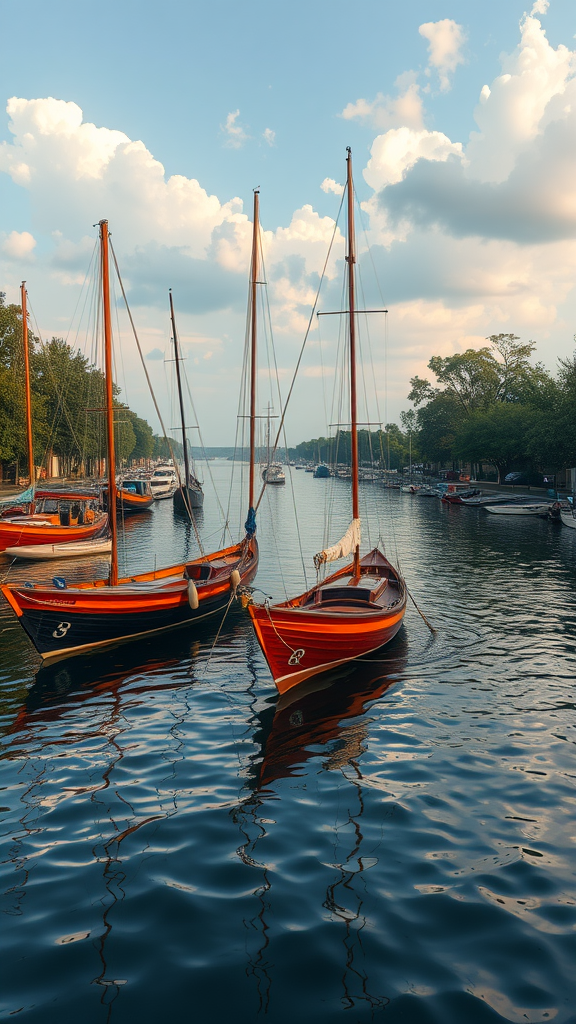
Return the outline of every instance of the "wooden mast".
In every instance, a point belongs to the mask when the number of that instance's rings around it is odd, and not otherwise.
[[[183,495],[184,505],[188,508],[190,500],[189,496],[190,478],[190,473],[186,431],[181,377],[179,352],[172,293],[171,288],[169,291],[170,313],[174,343],[177,381],[180,408],[183,451],[185,475],[185,492]]]
[[[259,189],[254,189],[254,198],[253,231],[251,269],[251,344],[250,367],[250,457],[249,482],[249,509],[253,509],[255,504],[254,485],[256,402],[256,358],[257,336],[257,288],[259,265],[258,237],[259,233]]]
[[[110,302],[109,263],[108,220],[100,220],[102,294],[103,306],[104,341],[106,393],[107,453],[108,473],[108,510],[112,544],[109,586],[115,586],[118,582],[117,523],[114,424],[113,383],[112,346],[112,332]]]
[[[21,288],[22,328],[23,351],[24,355],[25,385],[26,415],[27,437],[28,463],[30,486],[33,487],[35,482],[35,471],[33,447],[32,424],[32,411],[30,381],[29,351],[28,340],[27,297],[26,287],[26,282],[22,281]]]
[[[352,519],[359,519],[358,468],[357,401],[356,372],[356,331],[355,308],[355,273],[354,266],[356,261],[355,248],[354,209],[354,193],[352,175],[352,165],[351,148],[347,146],[347,199],[348,249],[346,260],[348,267],[349,331],[350,365],[350,396],[351,418],[351,464],[352,486]],[[357,544],[354,555],[354,575],[359,575],[360,550]]]

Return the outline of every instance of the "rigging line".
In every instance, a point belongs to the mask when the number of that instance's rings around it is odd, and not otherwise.
[[[207,456],[202,434],[199,424],[199,421],[186,372],[184,369],[184,379],[194,418],[195,418],[199,436],[200,443],[204,456],[204,460],[206,463],[206,467],[216,499],[217,506],[224,521],[223,537],[227,528],[231,541],[233,540],[231,532],[228,526],[228,521],[218,495],[209,461]],[[194,460],[192,457],[192,464],[195,472]]]
[[[285,452],[288,464],[288,473],[290,481],[291,494],[297,534],[299,551],[306,589],[308,585],[305,562],[302,544],[301,532],[299,526],[299,522],[294,489],[294,480],[288,454],[288,447],[285,426],[283,432]],[[282,408],[282,399],[278,367],[273,335],[272,321],[267,283],[266,283],[264,291],[266,302],[266,308],[274,366],[279,405],[280,409]],[[262,239],[260,236],[260,255],[263,281],[267,282],[267,277],[266,273],[262,243]]]
[[[232,603],[236,596],[236,591],[231,591],[230,599],[227,604],[221,621],[212,645],[209,654],[204,670],[205,675],[208,671],[213,653],[224,625],[225,620]]]
[[[87,282],[93,273],[92,269],[99,246],[99,241],[95,240],[92,254],[84,280],[81,286],[76,304],[70,323],[68,331],[64,340],[68,345],[68,338],[70,334],[82,295]],[[84,313],[86,302],[90,294],[90,289],[87,287],[84,303],[83,311],[78,322],[78,326],[75,341],[77,341],[80,326]]]
[[[305,334],[296,365],[284,407],[281,414],[281,420],[279,426],[272,453],[272,457],[274,456],[284,423],[285,418],[305,348],[312,325],[318,302],[322,285],[338,228],[338,223],[342,209],[344,200],[344,194],[343,192],[337,217],[334,223],[334,227],[328,251],[323,267],[322,272]],[[262,499],[265,487],[262,487],[256,505],[256,511]]]
[[[129,319],[146,379],[163,434],[167,441],[173,463],[178,479],[180,487],[183,487],[179,465],[175,457],[171,439],[167,433],[145,362],[137,331],[127,299],[112,240],[110,239],[109,243],[118,280]],[[190,520],[201,555],[201,557],[205,557],[204,549],[192,510],[187,507]]]
[[[57,409],[61,408],[66,420],[74,441],[76,443],[79,457],[82,458],[82,449],[66,407],[65,400],[67,392],[65,387],[62,392],[59,389],[50,358],[48,346],[42,339],[35,314],[30,302],[28,302],[28,307],[35,324],[38,338],[46,357],[46,361],[58,401]],[[73,385],[71,379],[68,383],[68,389]]]

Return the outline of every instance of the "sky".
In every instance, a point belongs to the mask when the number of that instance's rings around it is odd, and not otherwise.
[[[129,299],[165,419],[173,426],[168,288],[172,286],[186,367],[205,444],[225,445],[233,442],[244,341],[253,188],[259,187],[268,296],[281,389],[288,388],[338,213],[347,146],[352,146],[357,199],[359,265],[365,305],[388,308],[387,318],[370,318],[371,362],[378,409],[366,410],[371,419],[398,420],[414,375],[429,376],[428,359],[483,346],[490,334],[513,333],[536,344],[535,356],[551,370],[574,350],[576,243],[576,7],[572,0],[519,1],[414,0],[402,5],[381,0],[252,3],[127,0],[27,2],[0,0],[3,45],[0,80],[0,288],[14,302],[24,278],[42,337],[65,336],[90,350],[77,321],[82,289],[101,217],[108,219]],[[311,334],[287,423],[289,444],[327,433],[337,347],[337,318],[326,318]],[[129,405],[160,430],[125,319],[119,314],[118,379]],[[344,240],[338,228],[320,309],[340,309]],[[262,413],[269,397],[266,344],[262,344],[259,401]]]

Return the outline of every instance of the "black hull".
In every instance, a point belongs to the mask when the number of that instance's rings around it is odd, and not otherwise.
[[[73,654],[80,648],[85,648],[134,639],[141,636],[199,622],[211,615],[225,609],[230,599],[231,594],[227,591],[212,598],[205,598],[194,611],[187,603],[164,611],[97,614],[74,614],[67,618],[65,606],[60,611],[24,610],[20,619],[21,624],[44,659],[66,656],[67,651]]]
[[[173,505],[175,513],[186,516],[191,508],[192,511],[202,509],[204,500],[204,494],[199,484],[198,487],[191,486],[178,488],[173,496]]]

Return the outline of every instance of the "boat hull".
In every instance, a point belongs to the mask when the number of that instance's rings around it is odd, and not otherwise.
[[[549,502],[546,503],[535,503],[524,505],[519,504],[486,506],[484,507],[489,513],[501,515],[519,515],[540,516],[547,515],[550,504]]]
[[[52,586],[35,586],[30,589],[4,585],[1,590],[17,615],[20,622],[43,659],[52,660],[98,647],[181,626],[194,624],[223,609],[228,605],[234,585],[231,575],[235,569],[239,574],[241,584],[249,583],[256,573],[258,562],[258,548],[255,538],[192,562],[122,580],[114,587],[108,587],[104,580],[63,589]],[[189,579],[194,581],[197,599],[194,608],[189,598]],[[205,571],[209,578],[201,580]]]
[[[572,529],[576,529],[576,516],[570,511],[561,511],[560,516],[563,525]]]
[[[36,522],[31,518],[9,522],[0,520],[0,551],[4,551],[8,548],[54,544],[73,543],[81,541],[87,541],[101,534],[107,527],[108,519],[107,515],[96,516],[93,523],[78,525],[63,526],[56,523],[51,524]],[[42,517],[46,520],[51,517]]]
[[[111,552],[112,543],[110,539],[95,539],[82,542],[71,541],[61,544],[46,544],[23,547],[6,548],[6,556],[27,560],[42,561],[64,558],[95,557]]]
[[[203,509],[204,494],[200,487],[196,488],[191,486],[187,488],[183,486],[177,488],[173,495],[173,506],[176,513],[182,515],[187,515],[190,509],[194,510]]]
[[[276,687],[281,694],[311,677],[363,656],[384,646],[395,636],[402,624],[406,606],[406,593],[405,586],[392,566],[381,555],[384,564],[391,572],[391,583],[396,587],[395,598],[389,606],[384,608],[366,603],[355,608],[346,607],[333,609],[310,604],[310,595],[351,573],[351,565],[330,577],[321,586],[293,601],[275,605],[251,603],[248,609],[259,641],[273,676]]]

